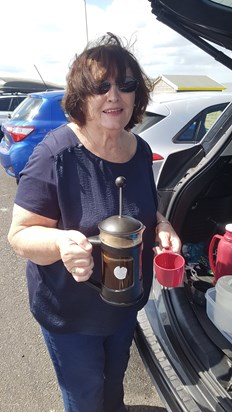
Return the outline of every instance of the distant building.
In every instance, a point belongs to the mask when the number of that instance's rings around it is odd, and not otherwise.
[[[202,75],[161,75],[154,80],[154,89],[153,89],[155,93],[177,92],[194,91],[223,91],[227,87],[219,83],[207,76]]]

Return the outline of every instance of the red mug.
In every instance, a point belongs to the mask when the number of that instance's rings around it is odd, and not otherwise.
[[[154,261],[154,268],[156,277],[158,281],[162,286],[169,287],[176,287],[180,285],[183,281],[185,261],[183,257],[180,254],[167,250],[155,256]]]

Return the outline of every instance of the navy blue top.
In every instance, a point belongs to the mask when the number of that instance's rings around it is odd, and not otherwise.
[[[75,331],[86,334],[96,334],[100,335],[113,333],[131,313],[142,308],[148,299],[153,273],[153,249],[155,234],[157,199],[152,170],[152,160],[151,151],[146,142],[137,136],[137,150],[132,159],[125,163],[115,163],[103,160],[86,149],[78,140],[75,134],[66,124],[49,133],[35,149],[26,166],[22,172],[16,196],[15,203],[29,211],[50,218],[58,220],[58,227],[65,230],[72,229],[77,230],[88,236],[99,234],[98,223],[112,215],[119,215],[119,194],[118,189],[115,185],[115,179],[119,176],[126,176],[126,185],[123,191],[123,215],[129,215],[141,221],[146,227],[143,236],[143,247],[142,262],[144,297],[139,303],[128,307],[118,307],[104,302],[97,291],[91,288],[84,282],[78,283],[66,269],[61,260],[49,265],[38,265],[28,260],[27,274],[30,308],[34,316],[40,324],[49,330],[59,332],[70,332]],[[100,248],[93,246],[94,267],[93,278],[100,280],[101,266]]]

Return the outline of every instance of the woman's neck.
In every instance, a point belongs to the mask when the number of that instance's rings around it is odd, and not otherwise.
[[[105,131],[92,130],[91,127],[85,126],[81,128],[77,125],[73,123],[70,123],[69,126],[74,132],[80,141],[89,151],[102,158],[109,161],[117,162],[122,163],[127,161],[131,159],[135,153],[137,144],[137,142],[134,135],[124,130],[120,131],[113,131],[103,130]]]

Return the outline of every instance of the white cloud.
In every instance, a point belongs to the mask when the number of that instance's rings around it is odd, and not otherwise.
[[[86,44],[85,0],[67,0],[63,2],[55,0],[40,0],[40,2],[32,2],[32,0],[12,0],[8,5],[5,1],[1,6],[1,15],[8,17],[1,20],[1,31],[2,35],[1,52],[0,75],[20,76],[34,78],[38,76],[34,66],[35,64],[45,79],[64,84],[69,64],[75,53],[81,52]],[[231,71],[218,63],[212,58],[182,37],[158,21],[151,12],[151,7],[148,0],[114,0],[104,9],[97,6],[98,0],[94,6],[86,0],[87,8],[88,38],[92,40],[110,31],[134,43],[133,51],[148,75],[155,77],[161,74],[205,74],[221,82],[227,82],[231,80]]]

